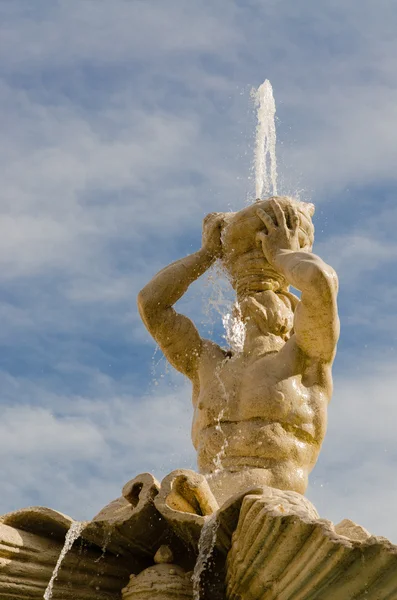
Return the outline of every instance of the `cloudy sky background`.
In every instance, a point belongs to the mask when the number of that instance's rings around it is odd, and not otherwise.
[[[390,516],[397,502],[397,268],[397,37],[397,8],[392,0],[369,1],[219,0],[34,0],[0,1],[0,168],[1,172],[0,269],[0,426],[1,478],[0,513],[31,505],[47,505],[79,519],[89,518],[119,493],[123,483],[142,471],[152,471],[159,479],[174,468],[196,465],[189,435],[191,410],[189,386],[166,366],[137,316],[135,294],[160,267],[200,247],[201,220],[207,212],[240,209],[253,194],[252,165],[255,117],[249,91],[268,77],[276,95],[280,190],[316,203],[316,252],[337,269],[340,277],[341,338],[335,368],[335,394],[329,410],[329,430],[319,462],[312,474],[308,494],[322,515],[337,522],[346,516],[397,542],[397,521]],[[203,310],[213,292],[205,275],[182,303],[182,309],[195,319],[204,334],[213,328],[219,334],[219,315]]]

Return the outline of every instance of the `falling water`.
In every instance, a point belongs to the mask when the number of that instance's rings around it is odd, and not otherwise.
[[[112,536],[113,530],[111,525],[108,530],[106,532],[103,539],[102,548],[101,546],[102,554],[93,562],[100,562],[105,556],[107,549],[108,546],[112,538]]]
[[[193,585],[193,600],[200,600],[200,589],[201,577],[206,568],[215,547],[217,536],[217,531],[219,527],[219,521],[216,513],[204,518],[206,519],[201,532],[198,547],[198,555],[194,570],[192,579]]]
[[[243,349],[245,337],[245,326],[241,318],[241,310],[235,298],[235,293],[231,286],[226,272],[220,263],[216,263],[209,273],[208,280],[211,284],[211,291],[210,296],[205,299],[204,311],[208,318],[210,323],[213,324],[214,320],[211,313],[213,311],[220,315],[225,331],[224,338],[234,353],[241,353]]]
[[[213,463],[215,467],[214,473],[218,473],[223,470],[222,460],[226,454],[226,450],[229,444],[228,439],[221,425],[222,420],[229,402],[229,394],[223,381],[221,377],[221,370],[228,360],[233,360],[233,356],[231,359],[225,358],[217,367],[214,372],[215,376],[219,382],[224,400],[224,407],[220,411],[216,420],[215,430],[220,433],[223,438],[223,441],[220,449],[213,459]]]
[[[222,321],[226,332],[224,337],[234,352],[240,353],[243,351],[245,339],[245,326],[242,320],[241,311],[240,306],[236,300],[231,311],[222,315]]]
[[[276,109],[272,86],[268,80],[265,80],[263,84],[253,93],[254,100],[257,107],[257,116],[258,122],[257,127],[255,153],[255,168],[256,198],[261,198],[264,196],[277,195],[277,175],[276,152],[276,139],[275,116]]]
[[[44,600],[51,600],[53,591],[53,586],[56,579],[58,575],[59,570],[64,559],[67,554],[72,547],[74,542],[76,541],[85,527],[87,523],[85,522],[73,522],[70,527],[66,535],[64,545],[57,562],[50,580],[46,589],[43,596]]]
[[[215,430],[219,432],[223,437],[223,442],[221,447],[219,451],[215,456],[213,460],[214,465],[215,469],[214,473],[218,473],[223,470],[222,458],[224,458],[228,445],[228,441],[226,436],[223,430],[221,425],[221,421],[225,413],[225,409],[223,408],[218,415],[215,427]]]

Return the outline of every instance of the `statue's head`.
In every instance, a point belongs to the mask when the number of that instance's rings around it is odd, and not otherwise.
[[[288,285],[282,275],[273,269],[265,259],[262,249],[257,241],[257,233],[264,230],[263,221],[256,215],[259,207],[275,220],[275,216],[269,199],[265,200],[259,200],[238,212],[224,214],[222,233],[223,256],[222,261],[230,277],[231,283],[236,291],[239,304],[248,296],[268,290],[276,292],[288,291]],[[276,198],[278,203],[284,211],[288,224],[290,216],[287,207],[292,204],[295,208],[299,217],[299,239],[302,250],[311,251],[314,239],[314,227],[312,221],[314,210],[314,204],[302,202],[290,197],[281,196]]]

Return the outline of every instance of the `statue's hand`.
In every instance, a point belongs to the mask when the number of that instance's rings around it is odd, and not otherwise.
[[[212,258],[220,258],[222,254],[222,248],[221,233],[224,217],[223,213],[210,213],[205,217],[203,221],[202,243],[202,247]]]
[[[292,206],[288,206],[288,225],[286,215],[276,200],[271,200],[270,203],[275,216],[275,220],[262,209],[257,209],[257,216],[261,219],[265,226],[264,230],[257,233],[256,240],[258,244],[262,246],[263,253],[268,262],[273,266],[276,257],[280,250],[300,251],[299,234],[299,217],[296,209]]]

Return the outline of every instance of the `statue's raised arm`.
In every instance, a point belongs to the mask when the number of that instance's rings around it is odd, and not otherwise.
[[[276,199],[270,199],[269,204],[274,214],[274,219],[262,209],[258,207],[257,214],[264,224],[264,230],[257,234],[257,239],[262,247],[265,258],[272,267],[284,277],[287,282],[302,293],[300,302],[296,306],[294,317],[294,332],[297,345],[307,357],[326,363],[330,363],[334,360],[339,333],[339,321],[336,302],[338,287],[338,281],[335,271],[317,256],[312,253],[309,245],[301,247],[299,236],[300,230],[299,226],[300,220],[296,206],[292,203],[288,204],[284,211]]]
[[[206,271],[222,253],[221,232],[222,214],[210,213],[204,220],[203,225],[202,246],[200,250],[177,261],[166,267],[155,276],[141,291],[138,296],[138,307],[142,320],[150,333],[156,341],[166,357],[175,368],[191,379],[195,379],[198,364],[202,349],[202,340],[195,326],[190,319],[176,312],[173,306],[185,293],[190,285]]]

